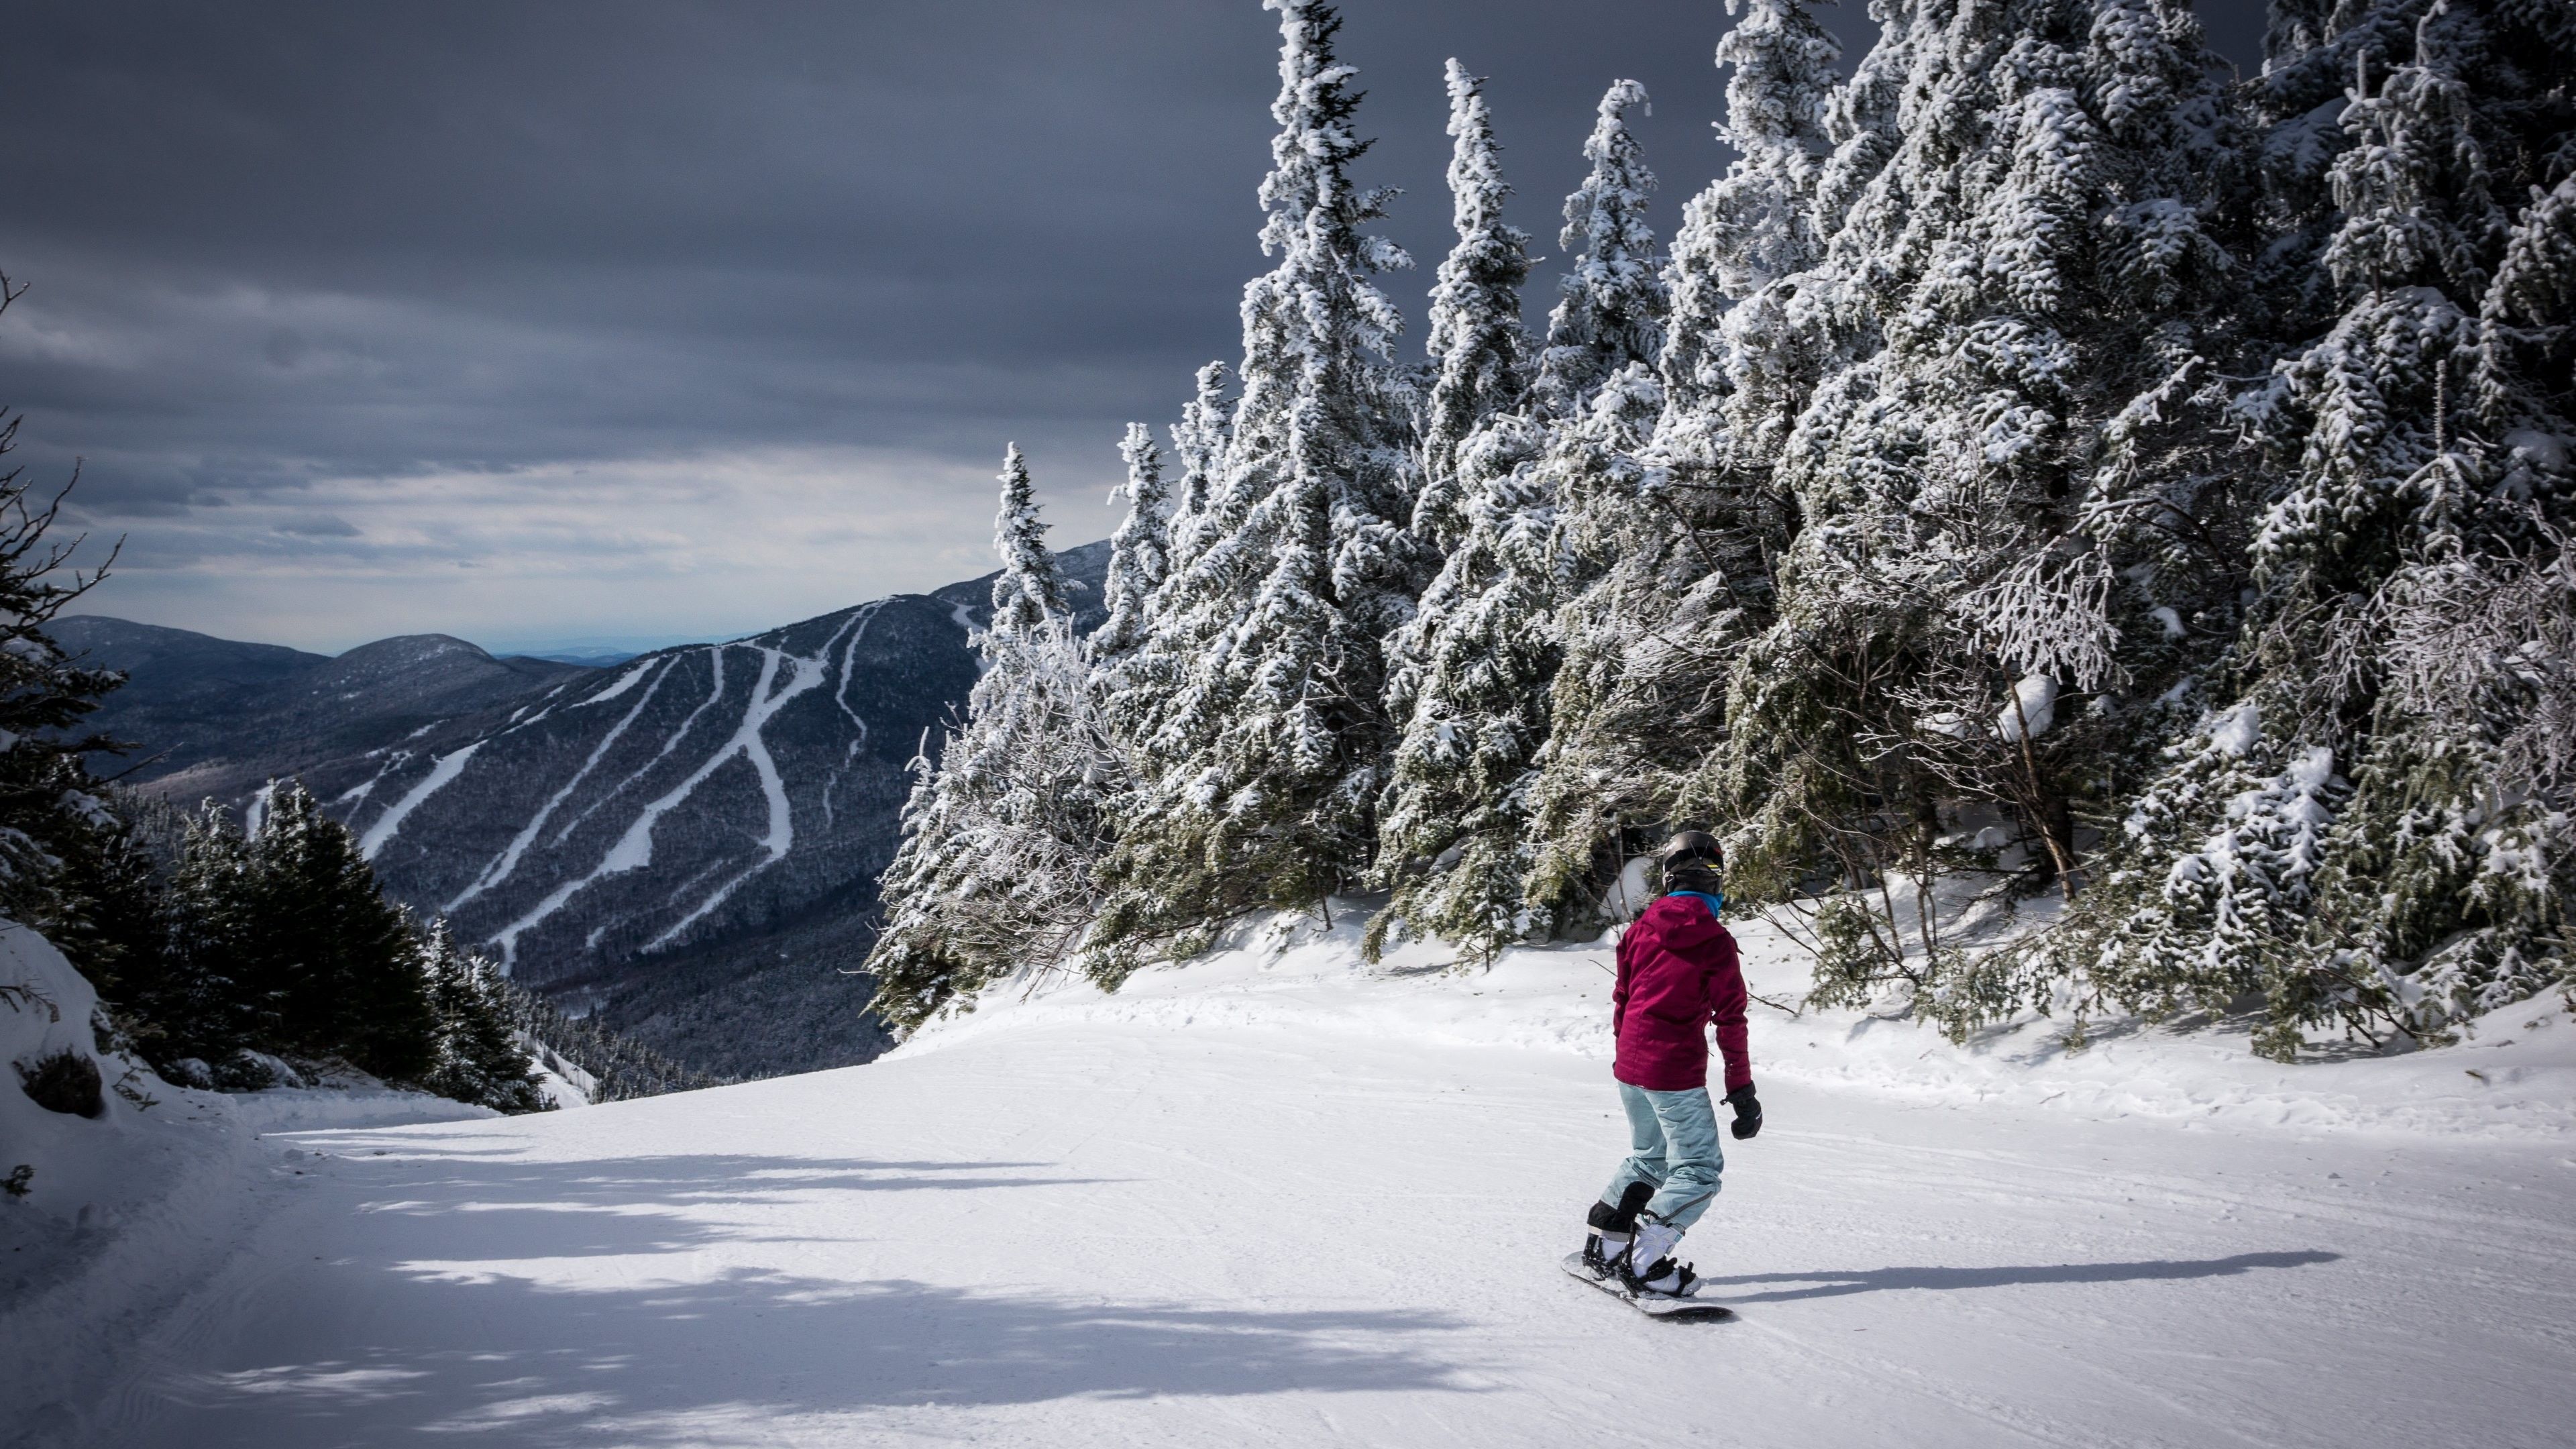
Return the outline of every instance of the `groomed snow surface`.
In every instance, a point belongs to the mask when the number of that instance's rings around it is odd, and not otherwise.
[[[1316,938],[1246,945],[1103,995],[1071,983],[1002,993],[870,1066],[546,1116],[267,1134],[240,1252],[117,1346],[36,1386],[37,1416],[11,1356],[12,1424],[41,1443],[130,1446],[1046,1444],[2547,1446],[2576,1431],[2576,1025],[2555,998],[2500,1013],[2459,1049],[2292,1069],[2252,1061],[2240,1036],[2116,1032],[2069,1060],[2040,1026],[1956,1050],[1917,1026],[1757,1008],[1752,1041],[1770,1125],[1730,1151],[1727,1192],[1685,1246],[1738,1322],[1649,1322],[1556,1270],[1624,1145],[1604,1059],[1608,945],[1513,953],[1488,972],[1456,973],[1421,946],[1363,968],[1349,923]],[[1788,1002],[1801,984],[1790,954],[1759,926],[1743,932],[1755,991]],[[0,1317],[0,1353],[43,1326]]]

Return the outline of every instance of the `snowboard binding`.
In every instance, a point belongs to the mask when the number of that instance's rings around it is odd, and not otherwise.
[[[1588,1233],[1581,1257],[1584,1265],[1598,1277],[1607,1280],[1621,1275],[1633,1241],[1639,1215],[1654,1190],[1650,1183],[1637,1182],[1625,1189],[1618,1204],[1598,1200],[1591,1206],[1587,1221]]]

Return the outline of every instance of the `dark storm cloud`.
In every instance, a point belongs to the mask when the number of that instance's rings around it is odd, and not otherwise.
[[[845,506],[935,512],[960,548],[898,550],[816,589],[815,608],[883,587],[924,587],[981,548],[983,497],[951,496],[1015,437],[1038,459],[1065,535],[1098,536],[1121,424],[1173,416],[1196,363],[1234,353],[1236,294],[1259,265],[1253,190],[1266,166],[1277,20],[1250,0],[952,0],[939,4],[442,3],[438,5],[22,3],[0,49],[9,127],[0,266],[35,288],[0,326],[0,396],[29,413],[26,457],[43,471],[84,454],[87,515],[134,535],[128,570],[200,570],[159,596],[225,619],[223,559],[362,558],[381,529],[347,482],[466,474],[549,487],[583,466],[845,448],[956,464],[868,473]],[[1388,281],[1412,312],[1447,241],[1441,61],[1453,54],[1486,75],[1526,226],[1547,254],[1600,89],[1622,75],[1644,80],[1656,102],[1640,131],[1665,182],[1658,229],[1724,161],[1707,128],[1723,104],[1710,53],[1729,18],[1714,0],[1424,0],[1347,6],[1344,50],[1371,91],[1360,120],[1381,142],[1362,179],[1407,188],[1388,229],[1422,265]],[[2223,14],[2222,40],[2245,51],[2256,6]],[[1853,5],[1827,15],[1859,51],[1866,20]],[[402,534],[374,556],[415,560],[437,550]],[[370,585],[332,574],[318,605]],[[551,567],[578,570],[583,541],[570,535]]]

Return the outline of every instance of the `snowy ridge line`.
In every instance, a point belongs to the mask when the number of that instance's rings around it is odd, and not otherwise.
[[[449,914],[477,896],[511,878],[526,851],[552,815],[586,779],[658,692],[664,660],[646,668],[656,672],[652,684],[592,751],[577,771],[543,804],[506,847],[465,890],[445,906]],[[621,682],[609,692],[611,696],[625,690],[628,682]]]
[[[437,759],[431,771],[423,780],[387,809],[362,835],[359,842],[361,858],[371,862],[394,837],[407,817],[422,803],[461,774],[473,755],[486,741],[477,740],[452,753]]]
[[[2242,1031],[2171,1033],[2131,1023],[2095,1022],[2095,1044],[2071,1057],[2054,1045],[2064,1023],[2037,1020],[1956,1048],[1931,1027],[1850,1012],[1788,1014],[1756,1005],[1751,1036],[1755,1076],[1952,1106],[2011,1105],[2098,1119],[2125,1118],[2259,1130],[2386,1133],[2559,1140],[2576,1138],[2576,1021],[2554,996],[2493,1012],[2466,1045],[2383,1058],[2283,1066],[2253,1056]],[[1612,942],[1507,951],[1489,971],[1463,975],[1441,969],[1454,953],[1437,943],[1400,945],[1376,968],[1361,962],[1355,911],[1332,931],[1295,940],[1282,952],[1257,942],[1232,945],[1191,963],[1141,972],[1113,995],[1071,978],[1004,983],[978,1001],[974,1012],[933,1021],[892,1055],[922,1055],[998,1033],[1109,1023],[1169,1030],[1210,1029],[1333,1034],[1417,1041],[1440,1046],[1543,1050],[1607,1063],[1614,1053],[1608,1018]],[[1804,967],[1776,931],[1760,921],[1735,924],[1753,991],[1777,1001],[1802,995]]]

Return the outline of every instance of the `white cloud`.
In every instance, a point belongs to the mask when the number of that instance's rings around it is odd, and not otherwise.
[[[924,454],[857,449],[788,449],[724,455],[443,472],[393,479],[323,479],[303,488],[266,490],[221,506],[139,521],[112,579],[84,602],[85,611],[328,652],[394,633],[443,631],[503,650],[577,639],[681,639],[753,632],[889,593],[923,591],[986,572],[994,471]],[[1056,490],[1054,542],[1070,546],[1104,534],[1113,521],[1093,486]]]

